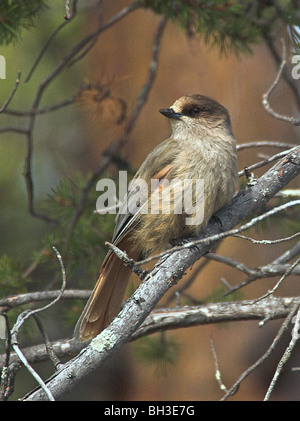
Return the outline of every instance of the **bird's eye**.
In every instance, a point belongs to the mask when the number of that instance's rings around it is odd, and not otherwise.
[[[201,109],[198,107],[194,107],[190,110],[190,114],[193,116],[197,116],[201,113]]]

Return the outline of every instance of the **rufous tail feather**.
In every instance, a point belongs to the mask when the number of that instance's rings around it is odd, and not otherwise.
[[[85,341],[93,338],[99,334],[102,330],[108,326],[113,319],[119,312],[132,271],[114,254],[110,254],[103,267],[94,289],[89,299],[75,328],[75,337],[81,341]],[[128,246],[130,242],[123,239],[118,245],[122,250],[127,251],[124,246]],[[138,257],[138,252],[135,256],[129,256],[135,259]]]

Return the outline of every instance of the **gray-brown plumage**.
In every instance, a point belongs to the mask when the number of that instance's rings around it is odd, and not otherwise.
[[[169,118],[172,130],[171,137],[160,144],[149,154],[135,175],[134,180],[145,180],[148,187],[140,197],[139,207],[134,207],[133,213],[127,213],[121,208],[117,217],[112,242],[135,260],[141,255],[145,257],[154,251],[162,250],[169,246],[170,241],[198,234],[207,224],[212,215],[229,201],[235,193],[237,178],[236,142],[232,132],[229,115],[226,109],[213,99],[200,95],[181,96],[170,108],[159,110],[162,114]],[[109,324],[119,311],[131,273],[129,269],[110,251],[105,258],[100,275],[93,292],[75,328],[75,336],[83,341],[94,337]],[[175,208],[182,200],[180,188],[184,180],[197,180],[204,179],[204,216],[197,224],[187,224],[187,217],[196,217],[197,207],[190,212],[176,213]],[[170,213],[164,211],[162,202],[157,200],[158,194],[163,197],[165,192],[170,193],[169,199]],[[191,191],[192,197],[191,202],[194,206],[200,201],[194,186]],[[131,189],[129,191],[125,205],[134,197]],[[158,184],[156,190],[151,189],[151,180],[156,180]],[[148,212],[144,211],[146,205]]]

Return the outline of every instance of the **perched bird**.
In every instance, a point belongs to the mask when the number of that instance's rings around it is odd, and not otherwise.
[[[171,136],[156,147],[146,158],[135,175],[132,186],[116,218],[116,225],[111,242],[135,260],[142,256],[146,257],[154,251],[164,250],[177,240],[197,235],[207,224],[212,215],[231,200],[235,192],[237,180],[237,166],[236,141],[233,134],[228,111],[216,101],[203,95],[190,95],[180,97],[170,108],[160,109],[160,113],[169,119],[172,130]],[[93,338],[105,328],[119,312],[131,272],[115,254],[109,251],[103,263],[98,281],[75,328],[75,336],[82,341]],[[183,202],[182,188],[186,180],[192,180],[192,185],[188,183],[189,209],[184,209]],[[136,183],[141,180],[147,186],[139,192],[138,203],[134,203],[136,198]],[[194,184],[201,179],[203,188],[198,191]],[[163,200],[157,200],[168,197],[167,206],[164,207]]]

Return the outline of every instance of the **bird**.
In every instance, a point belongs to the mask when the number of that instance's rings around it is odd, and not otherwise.
[[[171,135],[150,152],[136,173],[132,181],[133,188],[129,189],[116,217],[116,223],[111,242],[134,260],[145,258],[155,251],[163,251],[180,240],[198,235],[206,226],[213,215],[231,200],[235,193],[238,176],[237,165],[236,140],[233,133],[229,114],[226,108],[212,98],[198,94],[180,96],[169,108],[160,109],[159,112],[169,120],[171,127]],[[110,249],[103,262],[98,279],[90,297],[76,325],[74,333],[76,338],[82,342],[92,339],[110,324],[120,310],[130,276],[132,272]],[[182,205],[182,186],[185,180],[202,180],[202,195],[199,201],[199,191],[192,185],[189,191],[191,196],[189,212],[184,208],[178,213],[178,204]],[[146,187],[139,192],[138,201],[132,206],[136,196],[136,186],[140,180]],[[159,198],[164,197],[164,193],[168,194],[169,202],[165,210]]]

